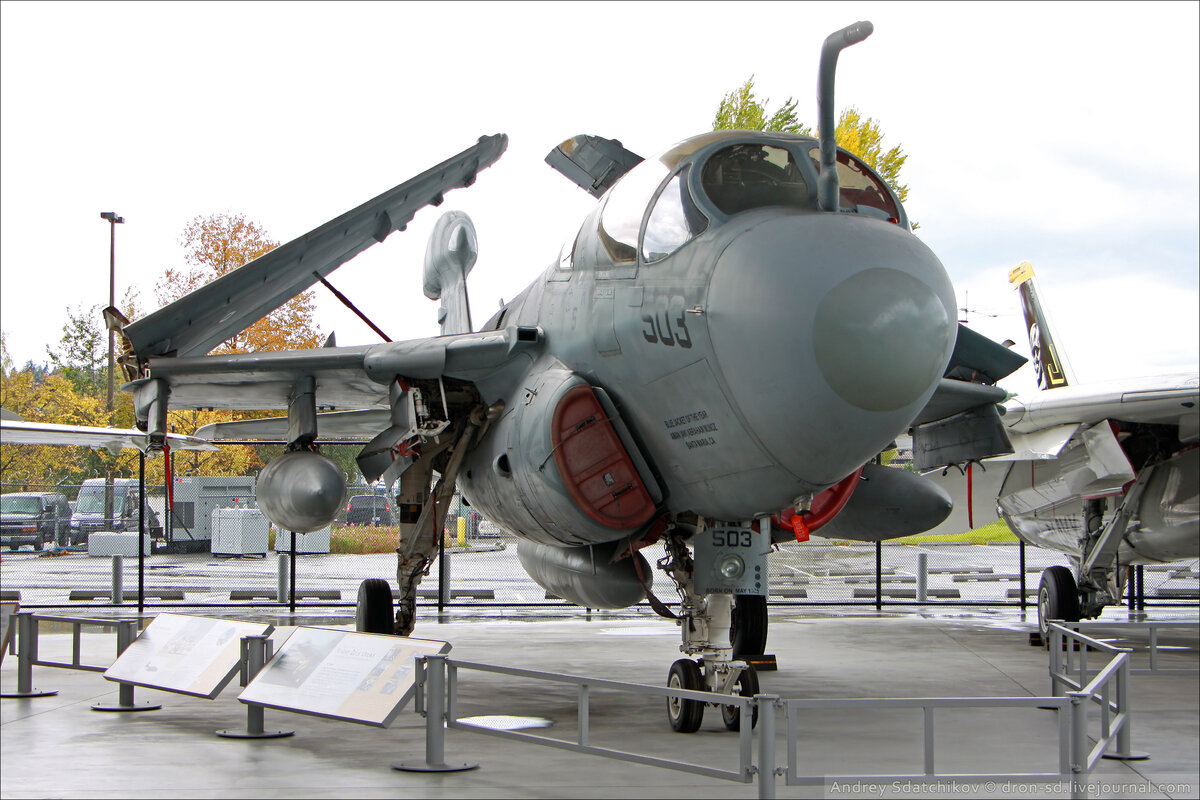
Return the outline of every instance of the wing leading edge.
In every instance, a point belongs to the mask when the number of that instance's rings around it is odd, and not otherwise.
[[[121,449],[136,448],[145,452],[150,449],[149,434],[135,429],[106,428],[20,421],[6,418],[0,421],[0,441],[5,444],[74,445],[106,450],[114,454]],[[167,434],[167,440],[172,450],[191,450],[214,451],[219,449],[206,439],[175,434]]]

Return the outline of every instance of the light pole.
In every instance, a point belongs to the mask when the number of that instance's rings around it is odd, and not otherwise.
[[[100,213],[101,218],[110,222],[110,280],[109,307],[115,307],[115,225],[125,222],[124,218],[119,216],[115,212],[109,211]],[[107,403],[106,407],[109,412],[113,412],[114,402],[115,362],[114,349],[114,333],[110,325],[108,332],[108,372]]]

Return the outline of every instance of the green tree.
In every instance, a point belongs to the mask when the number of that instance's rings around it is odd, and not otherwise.
[[[7,349],[4,332],[0,329],[0,375],[7,376],[13,369],[13,361]]]
[[[800,123],[796,114],[797,101],[789,97],[782,106],[768,116],[767,111],[768,98],[759,101],[754,92],[754,76],[752,75],[742,86],[726,95],[721,102],[713,122],[713,130],[733,129],[773,131],[806,135],[811,135],[811,128]]]
[[[835,130],[835,140],[838,145],[862,159],[890,186],[902,202],[908,197],[908,186],[900,183],[900,172],[907,157],[899,144],[884,152],[881,125],[872,117],[864,117],[856,107],[849,107],[841,112]],[[758,100],[753,90],[754,80],[753,74],[743,85],[723,97],[713,122],[713,130],[732,129],[760,130],[812,135],[812,128],[800,123],[795,113],[796,101],[789,97],[780,108],[769,114],[767,107],[769,99]]]
[[[97,398],[105,396],[108,378],[107,357],[107,336],[101,325],[101,305],[94,305],[86,309],[81,306],[67,310],[67,320],[62,327],[63,333],[57,349],[48,349],[48,356],[57,373],[69,381],[77,393]]]

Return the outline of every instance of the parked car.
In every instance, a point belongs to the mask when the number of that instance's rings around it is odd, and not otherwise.
[[[140,496],[138,479],[118,478],[112,480],[112,503],[111,514],[106,516],[106,480],[102,478],[90,478],[83,482],[70,516],[70,544],[86,544],[91,533],[99,531],[126,532],[136,532],[139,527]],[[162,522],[157,512],[147,504],[145,527],[147,533],[154,539],[162,536]]]
[[[65,495],[58,493],[40,493],[27,492],[0,495],[0,546],[7,545],[12,550],[16,550],[23,544],[31,544],[35,550],[56,542],[65,546],[68,542],[69,529],[71,513]]]
[[[391,503],[387,497],[376,495],[358,495],[350,498],[346,507],[346,523],[350,525],[394,525],[395,521]]]

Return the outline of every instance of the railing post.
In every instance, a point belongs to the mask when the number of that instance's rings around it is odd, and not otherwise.
[[[923,552],[918,554],[918,558],[916,590],[916,598],[918,602],[923,603],[928,602],[928,553]]]
[[[775,753],[776,743],[776,705],[780,700],[779,696],[759,694],[755,698],[759,714],[758,732],[759,738],[758,789],[758,797],[765,800],[770,800],[776,797]]]
[[[93,710],[105,712],[132,712],[156,710],[161,709],[161,704],[148,703],[136,704],[134,698],[134,685],[123,682],[118,682],[119,689],[118,700],[117,704],[99,703],[92,705]],[[117,624],[117,656],[119,657],[137,638],[137,622],[133,620],[118,620]],[[120,556],[114,556],[114,560]]]
[[[280,604],[287,602],[290,596],[289,591],[289,576],[290,572],[289,557],[288,553],[280,552],[277,556],[277,600]],[[289,536],[294,537],[295,532],[289,532]]]
[[[113,604],[118,605],[123,604],[123,557],[120,553],[112,555],[111,574],[111,600]]]
[[[1070,733],[1071,739],[1070,757],[1071,779],[1071,800],[1086,800],[1087,796],[1088,758],[1086,716],[1086,702],[1089,695],[1084,692],[1067,692],[1070,702],[1069,712],[1071,719]]]
[[[1103,754],[1102,758],[1121,760],[1144,760],[1150,758],[1148,752],[1132,750],[1131,731],[1132,712],[1130,698],[1130,653],[1124,653],[1118,656],[1121,660],[1115,677],[1116,681],[1117,711],[1119,728],[1116,739],[1116,752]]]
[[[246,684],[252,681],[263,668],[271,656],[271,643],[269,635],[248,635],[241,638],[241,648],[243,659],[242,673]],[[216,735],[225,738],[255,739],[288,737],[294,735],[294,731],[279,730],[268,732],[264,730],[264,706],[247,702],[247,725],[245,730],[217,730]]]
[[[1063,697],[1063,690],[1060,685],[1060,677],[1062,673],[1062,651],[1064,644],[1064,640],[1062,632],[1056,626],[1049,629],[1050,640],[1048,644],[1050,651],[1051,697]]]
[[[425,757],[424,762],[406,761],[393,764],[391,768],[403,771],[424,772],[448,772],[475,769],[480,765],[468,763],[446,764],[444,758],[447,657],[443,654],[432,654],[424,657],[426,686],[425,693],[426,720],[425,731],[426,738]]]
[[[32,667],[37,660],[38,650],[37,636],[38,632],[36,620],[32,612],[17,612],[12,616],[16,619],[18,647],[18,679],[17,692],[0,692],[0,697],[11,698],[27,698],[51,696],[58,694],[57,690],[42,691],[32,687]]]

